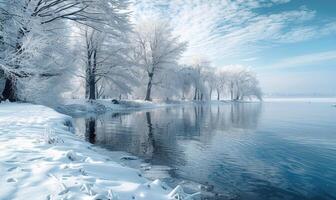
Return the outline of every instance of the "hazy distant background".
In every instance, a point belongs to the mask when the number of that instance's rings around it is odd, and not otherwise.
[[[154,1],[148,0],[134,0],[136,6],[132,8],[135,14],[158,15],[170,18],[175,28],[175,33],[181,35],[181,39],[189,42],[189,48],[181,62],[187,63],[196,55],[201,55],[210,59],[214,67],[224,67],[230,65],[241,65],[250,67],[257,72],[263,89],[266,94],[281,95],[320,96],[336,96],[336,0],[252,0],[240,1],[218,0],[207,1],[201,0],[173,0],[169,1],[163,0]]]

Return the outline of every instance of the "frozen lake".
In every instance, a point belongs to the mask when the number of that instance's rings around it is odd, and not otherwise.
[[[169,183],[173,185],[185,179],[185,187],[193,186],[194,181],[205,185],[202,190],[220,194],[215,199],[332,199],[336,199],[336,107],[327,102],[279,102],[249,103],[234,103],[208,104],[192,106],[179,106],[140,111],[117,113],[110,113],[99,116],[95,119],[83,118],[76,118],[77,133],[90,142],[113,151],[126,151],[141,158],[153,166],[147,176],[163,178]]]

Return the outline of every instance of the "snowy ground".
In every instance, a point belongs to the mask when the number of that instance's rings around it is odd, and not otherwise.
[[[192,199],[192,196],[186,196],[178,185],[173,191],[163,183],[158,180],[151,182],[144,178],[139,171],[123,166],[114,158],[104,156],[100,154],[88,143],[81,140],[71,133],[69,126],[71,123],[71,118],[67,116],[60,114],[49,108],[43,106],[27,104],[1,103],[0,109],[0,199],[83,199],[111,199],[115,200],[132,199],[161,200],[159,199]]]

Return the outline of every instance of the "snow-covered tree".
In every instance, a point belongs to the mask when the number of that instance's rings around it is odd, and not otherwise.
[[[193,69],[191,74],[194,84],[194,95],[193,99],[196,100],[204,100],[207,92],[205,82],[206,84],[205,78],[206,70],[209,69],[210,65],[210,61],[204,58],[200,57],[195,57],[193,60],[192,66],[191,66]]]
[[[218,86],[219,78],[220,74],[218,74],[217,69],[218,68],[208,67],[204,72],[203,76],[205,83],[206,87],[208,90],[209,96],[209,100],[213,99],[212,98],[212,95],[214,90],[217,90],[218,96],[218,101],[219,99]]]
[[[185,100],[187,95],[190,93],[195,82],[194,77],[195,70],[191,67],[186,65],[183,65],[179,71],[178,76],[179,74],[179,82],[182,95],[181,96],[182,100]]]
[[[103,32],[90,28],[86,27],[83,38],[85,41],[81,51],[82,51],[80,64],[85,67],[80,68],[80,77],[84,77],[85,87],[85,97],[91,99],[96,99],[97,97],[106,96],[125,94],[129,93],[132,89],[130,86],[135,83],[136,79],[134,73],[133,66],[134,66],[129,57],[129,48],[125,38],[114,35],[107,31]]]
[[[245,68],[239,67],[235,67],[230,69],[226,70],[227,77],[228,77],[230,96],[231,100],[243,100],[243,99],[255,97],[261,100],[262,98],[262,94],[257,77],[256,76],[252,71]]]
[[[90,99],[125,96],[142,97],[145,93],[145,100],[149,100],[153,97],[164,99],[187,98],[197,100],[211,99],[215,89],[217,93],[217,99],[224,98],[228,90],[231,100],[240,100],[253,97],[261,98],[261,92],[255,74],[245,68],[234,67],[227,69],[211,67],[208,60],[198,56],[191,65],[179,65],[178,62],[186,48],[186,43],[180,41],[167,21],[153,17],[149,18],[140,17],[132,31],[129,21],[129,2],[124,0],[0,0],[0,98],[15,101],[20,100],[40,102],[49,101],[72,91],[81,91],[81,95]],[[75,84],[80,85],[80,90],[73,88]]]
[[[221,68],[217,68],[215,71],[215,77],[214,84],[216,89],[217,95],[217,100],[220,100],[221,98],[221,94],[226,92],[224,91],[227,90],[227,83],[229,74],[228,74],[226,70]]]
[[[129,2],[121,0],[100,0],[88,9],[92,13],[102,13],[102,14],[98,22],[91,23],[89,27],[85,26],[85,30],[81,33],[85,41],[84,51],[85,81],[86,97],[90,99],[95,99],[102,96],[109,96],[112,94],[120,93],[117,95],[130,93],[131,89],[130,84],[134,83],[134,76],[131,67],[132,65],[129,53],[128,35],[131,29],[128,19],[129,17],[127,10]]]
[[[44,94],[43,86],[48,87],[47,84],[55,84],[56,79],[60,81],[61,85],[72,78],[68,76],[70,69],[75,67],[76,54],[71,45],[78,47],[78,43],[74,44],[74,36],[72,27],[79,24],[83,27],[87,27],[90,43],[91,58],[87,58],[93,61],[98,52],[96,47],[104,42],[93,42],[101,39],[108,40],[112,47],[120,45],[110,38],[125,37],[124,31],[129,28],[126,9],[128,5],[128,1],[120,0],[99,0],[95,1],[89,0],[12,0],[10,1],[0,1],[0,7],[1,23],[0,38],[3,43],[0,54],[1,58],[0,65],[0,71],[2,71],[6,80],[2,95],[4,99],[17,100],[31,100],[33,96],[40,98],[39,95]],[[116,48],[111,48],[111,54],[113,59],[121,55],[122,50],[115,53]],[[105,70],[104,72],[98,72],[105,75],[110,72]],[[105,62],[111,63],[111,59]],[[59,94],[59,91],[52,90]],[[24,95],[29,94],[29,98]],[[37,95],[32,95],[32,92]]]
[[[34,91],[37,96],[41,88],[42,83],[45,85],[50,84],[61,77],[65,74],[71,62],[71,54],[68,50],[69,37],[69,22],[74,22],[91,26],[93,22],[98,23],[100,20],[101,13],[96,13],[88,12],[89,8],[104,0],[93,1],[89,0],[13,0],[9,1],[0,1],[0,14],[1,22],[0,37],[4,45],[0,53],[1,60],[0,69],[5,75],[6,79],[5,87],[2,93],[3,99],[9,99],[13,101],[20,99],[24,100],[27,99],[22,93],[28,85],[30,91]],[[37,85],[32,84],[40,78]],[[50,79],[51,83],[48,83]]]
[[[180,42],[178,37],[174,37],[172,34],[172,30],[168,22],[157,19],[142,19],[136,24],[134,36],[133,41],[131,41],[135,43],[134,51],[135,59],[142,68],[147,78],[147,83],[145,100],[151,101],[151,94],[153,85],[155,85],[159,82],[160,74],[162,78],[162,76],[169,67],[178,65],[176,64],[181,55],[184,51],[186,47],[186,43]]]

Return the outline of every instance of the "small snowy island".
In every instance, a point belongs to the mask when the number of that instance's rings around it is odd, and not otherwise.
[[[151,181],[144,178],[138,170],[123,166],[118,161],[102,155],[97,152],[91,145],[76,137],[71,131],[71,117],[59,113],[50,108],[38,105],[14,103],[0,103],[0,139],[1,143],[0,150],[0,189],[1,187],[0,199],[92,199],[110,199],[114,200],[129,199],[151,199],[155,200],[166,199],[190,199],[197,194],[187,196],[183,191],[182,188],[178,186],[173,190],[159,180]]]

